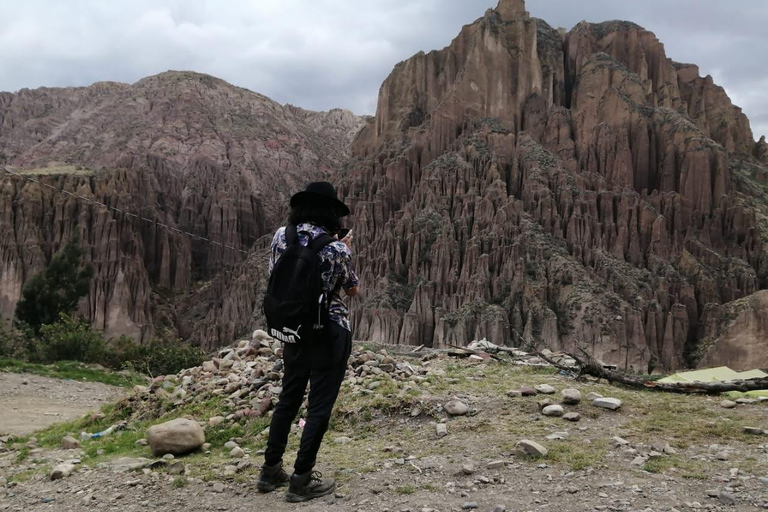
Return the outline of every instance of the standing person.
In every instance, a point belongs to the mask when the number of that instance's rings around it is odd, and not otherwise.
[[[270,492],[289,483],[287,502],[303,502],[335,492],[335,481],[322,479],[321,474],[312,470],[345,374],[351,350],[351,334],[348,309],[341,294],[352,297],[358,294],[359,281],[352,267],[352,238],[349,234],[339,241],[340,219],[349,215],[350,209],[338,199],[334,187],[329,183],[313,183],[292,197],[289,223],[275,234],[269,263],[270,283],[265,302],[265,311],[272,336],[284,342],[284,374],[281,393],[272,418],[265,460],[258,483],[259,492]],[[306,421],[292,477],[284,471],[282,461],[291,427],[303,401],[308,382],[310,388]],[[299,316],[303,321],[290,318],[294,310],[305,309],[315,304],[312,316]],[[313,293],[313,284],[318,287],[319,301]]]

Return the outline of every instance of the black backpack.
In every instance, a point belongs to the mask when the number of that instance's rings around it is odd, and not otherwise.
[[[296,226],[288,225],[285,233],[287,248],[275,264],[268,285],[263,306],[269,333],[272,337],[286,344],[305,346],[313,342],[322,331],[328,318],[328,299],[322,285],[319,253],[336,239],[326,234],[318,236],[305,247],[300,242]]]

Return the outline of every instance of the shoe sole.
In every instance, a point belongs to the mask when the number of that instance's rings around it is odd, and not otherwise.
[[[290,492],[286,494],[286,501],[292,503],[299,503],[308,501],[326,496],[334,493],[336,488],[335,483],[332,488],[324,492],[320,493],[315,493],[307,495],[298,495]]]
[[[261,493],[268,493],[272,492],[281,487],[285,487],[288,483],[276,484],[271,484],[259,481],[257,484],[257,490]]]

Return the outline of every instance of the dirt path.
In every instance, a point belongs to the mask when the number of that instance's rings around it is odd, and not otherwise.
[[[103,404],[113,401],[123,393],[123,389],[99,383],[55,379],[32,375],[0,372],[0,433],[11,434],[27,434],[53,424],[70,420],[97,409]]]

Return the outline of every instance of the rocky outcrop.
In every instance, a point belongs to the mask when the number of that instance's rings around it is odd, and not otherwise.
[[[76,231],[90,249],[86,254],[97,272],[90,295],[80,304],[80,312],[111,336],[126,334],[141,339],[165,332],[186,335],[207,346],[228,342],[237,322],[219,316],[211,326],[209,314],[199,314],[199,304],[217,307],[189,296],[207,297],[210,281],[241,266],[247,252],[285,216],[288,196],[307,182],[328,175],[347,158],[348,143],[365,121],[343,110],[319,113],[279,105],[267,98],[206,75],[184,72],[168,72],[132,84],[103,83],[84,88],[23,90],[16,94],[0,94],[0,159],[41,184],[3,175],[0,179],[0,314],[11,316],[23,286]],[[60,191],[78,195],[136,214],[138,218],[84,202]],[[247,293],[232,303],[252,302]],[[223,339],[215,337],[218,331],[228,332]],[[179,304],[194,304],[196,308],[182,308]]]
[[[726,304],[718,306],[713,305],[706,310],[703,317],[701,337],[703,341],[698,356],[701,357],[700,364],[704,367],[726,365],[737,371],[746,371],[754,369],[768,369],[768,291],[761,291],[748,297]]]
[[[566,34],[527,14],[522,0],[504,0],[440,51],[421,53],[396,66],[381,88],[377,113],[357,137],[343,192],[355,210],[359,270],[369,290],[355,303],[355,325],[359,339],[427,346],[462,345],[481,336],[504,344],[542,343],[553,349],[585,348],[604,361],[643,371],[651,364],[670,370],[687,365],[700,340],[698,332],[707,305],[728,302],[758,291],[764,262],[762,238],[754,210],[746,204],[733,182],[730,159],[738,151],[747,159],[756,146],[747,119],[709,78],[700,78],[696,69],[671,62],[654,34],[628,22],[582,23]]]

